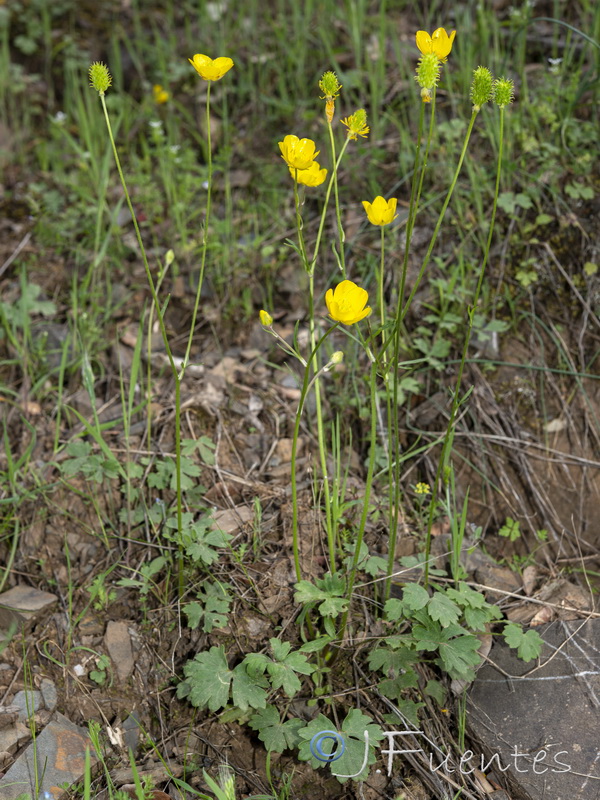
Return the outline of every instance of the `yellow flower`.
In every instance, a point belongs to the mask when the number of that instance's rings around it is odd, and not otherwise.
[[[325,168],[321,168],[318,162],[312,161],[308,168],[302,170],[298,169],[298,170],[290,167],[290,174],[296,179],[299,184],[303,184],[307,186],[314,187],[321,185],[325,181],[328,170]]]
[[[266,311],[261,309],[259,313],[260,321],[262,325],[266,327],[270,327],[273,323],[273,317]]]
[[[195,54],[193,58],[188,60],[196,70],[199,75],[205,80],[210,81],[216,81],[221,79],[234,65],[233,59],[226,57],[219,57],[214,60],[207,56],[202,54]]]
[[[365,307],[368,300],[368,292],[349,280],[344,280],[336,286],[335,290],[329,289],[326,294],[325,300],[330,315],[333,320],[341,322],[346,325],[352,325],[363,319],[371,313],[371,307]]]
[[[415,489],[416,494],[423,495],[430,494],[431,490],[430,485],[427,483],[420,482],[416,484]]]
[[[161,85],[157,84],[153,86],[153,93],[154,101],[158,104],[163,104],[168,102],[170,95]]]
[[[278,143],[283,158],[289,167],[300,170],[304,170],[310,168],[314,160],[320,151],[315,151],[315,143],[312,139],[304,138],[300,139],[294,135],[287,135],[282,142]]]
[[[453,30],[449,36],[444,28],[437,28],[431,36],[425,31],[418,31],[416,34],[416,44],[422,54],[435,53],[444,63],[451,51],[456,32]]]
[[[352,140],[357,140],[359,136],[365,137],[369,134],[370,128],[366,125],[367,119],[366,111],[363,109],[358,109],[355,113],[339,121],[348,128],[347,137]]]
[[[370,222],[374,225],[383,226],[391,223],[397,216],[395,213],[397,204],[397,198],[391,198],[388,202],[381,196],[377,196],[372,203],[366,201],[362,201],[363,206]]]

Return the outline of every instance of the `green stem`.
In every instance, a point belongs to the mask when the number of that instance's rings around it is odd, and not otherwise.
[[[179,556],[179,586],[180,598],[183,594],[183,574],[182,525],[183,510],[181,480],[180,411],[180,377],[172,355],[162,312],[155,287],[138,223],[119,158],[103,93],[101,92],[100,97],[110,140],[117,168],[125,196],[127,205],[131,215],[147,278],[155,307],[163,341],[175,383],[175,439],[177,523]]]
[[[332,177],[333,181],[334,193],[340,250],[340,254],[339,265],[340,265],[343,279],[346,279],[345,256],[345,234],[342,225],[338,191],[337,170],[335,142],[331,123],[328,123],[330,142],[332,157],[332,162],[335,166]],[[343,151],[347,145],[348,139],[346,140]]]
[[[312,369],[314,375],[315,389],[315,404],[317,427],[317,435],[319,456],[323,485],[326,530],[330,567],[331,573],[335,572],[336,558],[334,524],[332,513],[331,500],[323,419],[320,382],[318,378],[319,366],[316,343],[316,331],[314,311],[314,275],[311,271],[309,278],[309,311],[310,345],[314,358],[307,360],[307,369]]]
[[[385,347],[385,340],[386,336],[385,331],[386,311],[384,299],[384,277],[385,255],[385,226],[381,226],[381,252],[378,279],[378,297],[380,316],[382,346]],[[386,358],[384,350],[383,364],[385,364]]]
[[[400,335],[401,326],[413,300],[430,260],[448,206],[452,197],[464,160],[478,110],[474,108],[470,120],[457,166],[437,221],[425,256],[419,272],[412,289],[406,302],[401,309],[399,302],[394,333],[394,369],[397,369]],[[389,598],[391,587],[391,578],[393,570],[393,562],[395,554],[395,545],[397,534],[397,515],[390,534],[390,545],[386,583],[385,598]],[[394,482],[396,487],[394,491],[399,492],[399,459],[395,452]],[[396,413],[397,403],[397,374],[394,383],[394,414]]]
[[[398,531],[400,498],[400,443],[398,413],[398,366],[400,350],[401,326],[396,323],[392,336],[393,346],[393,356],[392,360],[393,380],[392,397],[390,402],[389,383],[386,379],[388,417],[391,429],[391,446],[388,453],[389,464],[388,481],[388,494],[390,506],[390,515],[387,574],[384,597],[385,601],[389,598]],[[418,204],[427,163],[427,155],[433,133],[433,127],[430,123],[426,153],[419,172],[420,154],[424,123],[424,113],[425,103],[421,102],[410,200],[406,231],[406,237],[399,291],[397,300],[396,321],[399,317],[403,305],[411,240],[418,208]],[[435,105],[435,96],[434,94],[431,113],[433,119]],[[385,358],[385,341],[382,348],[382,358]]]
[[[318,255],[321,240],[324,227],[325,219],[332,188],[336,182],[337,170],[350,140],[347,138],[344,143],[333,169],[333,172],[330,178],[326,194],[318,230],[313,257],[310,263],[309,274],[314,271],[315,266]]]
[[[200,271],[187,346],[181,369],[181,379],[188,364],[199,306],[204,275],[207,251],[211,207],[212,189],[212,151],[211,136],[210,113],[210,96],[211,82],[207,80],[206,115],[208,180],[206,210],[203,231],[202,251]]]
[[[298,583],[302,578],[299,558],[298,535],[298,513],[297,490],[297,448],[301,419],[304,405],[310,386],[317,381],[317,375],[311,381],[312,363],[315,355],[327,337],[339,326],[338,322],[324,333],[310,353],[304,371],[303,383],[301,389],[301,393],[297,410],[292,441],[291,464],[292,513],[292,521],[293,553],[296,575]]]
[[[431,534],[437,502],[440,480],[446,485],[448,465],[454,433],[454,424],[460,403],[459,397],[463,373],[474,322],[474,318],[482,288],[485,271],[488,261],[494,229],[500,185],[503,151],[504,123],[504,109],[500,107],[500,123],[499,146],[495,187],[490,225],[484,253],[472,304],[468,311],[468,324],[461,357],[448,423],[434,482],[428,518],[425,553],[424,584],[428,586],[429,574],[429,560],[431,548]]]
[[[342,642],[344,636],[351,605],[353,589],[355,581],[358,565],[369,509],[370,496],[373,479],[377,439],[377,408],[376,385],[377,365],[373,357],[371,360],[370,383],[370,408],[371,414],[370,447],[368,467],[363,500],[363,507],[354,553],[346,595],[347,605],[343,615],[337,638]]]

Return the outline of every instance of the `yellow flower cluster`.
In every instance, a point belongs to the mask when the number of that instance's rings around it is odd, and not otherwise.
[[[294,135],[286,135],[282,141],[278,143],[282,156],[289,168],[292,176],[299,183],[309,186],[319,186],[325,181],[327,174],[327,169],[321,167],[315,159],[319,153],[313,140],[306,138],[301,139]]]
[[[162,85],[156,84],[153,87],[153,97],[156,104],[164,104],[168,101],[170,97],[169,92],[164,89]]]

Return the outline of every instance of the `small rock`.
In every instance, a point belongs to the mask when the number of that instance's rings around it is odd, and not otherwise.
[[[132,673],[134,668],[134,663],[132,647],[127,623],[123,621],[109,621],[107,625],[105,636],[105,643],[112,661],[115,666],[118,678],[121,683],[126,682],[129,677]]]
[[[122,724],[124,745],[135,754],[138,747],[140,736],[140,724],[139,719],[135,711],[132,711]]]
[[[18,748],[28,741],[31,735],[30,729],[20,721],[14,722],[14,724],[0,730],[0,752],[6,752],[12,755],[16,752]],[[0,797],[3,797],[2,793],[0,791]]]
[[[246,523],[252,520],[254,516],[253,510],[244,504],[231,509],[221,510],[213,514],[214,523],[212,527],[225,533],[232,535],[236,534],[243,526]]]
[[[12,705],[19,708],[19,719],[23,722],[27,721],[31,716],[44,707],[44,700],[41,692],[36,690],[31,691],[19,691],[14,697]]]
[[[53,712],[56,708],[58,700],[57,690],[53,682],[47,678],[43,678],[40,684],[40,690],[42,694],[45,708],[50,712]]]
[[[57,603],[57,597],[53,594],[32,587],[21,585],[0,594],[0,635],[9,631],[10,627],[16,624],[19,629],[26,623],[31,624],[37,621]]]
[[[0,706],[0,729],[5,728],[10,725],[13,725],[18,719],[20,710],[18,706],[11,705],[9,706]]]

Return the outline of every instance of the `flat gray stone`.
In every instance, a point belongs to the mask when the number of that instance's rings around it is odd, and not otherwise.
[[[52,800],[58,800],[64,796],[63,784],[71,785],[82,780],[85,767],[85,749],[90,746],[92,767],[96,761],[86,729],[76,726],[60,713],[56,713],[55,717],[36,738],[37,762],[39,780],[40,796],[44,797],[44,792],[48,792]],[[32,742],[0,780],[0,800],[15,800],[20,794],[27,793],[35,797],[34,745]]]
[[[20,585],[0,594],[0,638],[16,625],[17,630],[21,629],[25,623],[34,623],[42,617],[56,604],[58,599],[56,595],[27,586]]]
[[[559,621],[537,628],[545,643],[540,661],[524,664],[504,643],[496,642],[490,654],[491,664],[481,668],[468,696],[467,722],[471,735],[479,741],[487,762],[495,753],[495,761],[485,770],[507,779],[516,797],[526,800],[593,800],[600,797],[600,619],[584,621]]]

